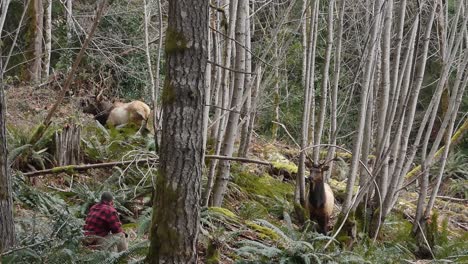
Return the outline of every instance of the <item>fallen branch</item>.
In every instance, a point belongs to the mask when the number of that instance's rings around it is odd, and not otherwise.
[[[33,177],[42,175],[47,174],[54,174],[64,172],[69,172],[82,171],[91,169],[100,168],[119,166],[129,165],[133,163],[138,164],[148,162],[157,162],[159,159],[140,159],[142,160],[119,161],[115,162],[99,163],[95,164],[75,165],[71,165],[55,167],[50,169],[41,170],[30,172],[22,174],[27,177]]]
[[[14,248],[5,252],[1,253],[0,256],[4,256],[12,253],[16,251],[17,251],[29,248],[44,244],[48,243],[57,239],[55,238],[44,241],[41,241],[30,245]]]
[[[453,197],[445,196],[437,196],[436,198],[444,200],[448,200],[451,201],[464,203],[468,202],[468,200],[466,199],[457,198]]]
[[[266,161],[256,160],[238,157],[216,156],[218,155],[206,155],[205,158],[208,159],[214,159],[225,160],[229,160],[247,163],[252,163],[264,165],[269,166],[273,164],[271,163]]]
[[[69,172],[82,171],[91,169],[111,167],[118,166],[123,166],[133,164],[133,163],[138,164],[150,162],[158,162],[159,160],[155,158],[148,159],[133,160],[123,161],[119,161],[103,163],[92,164],[78,165],[71,165],[55,167],[50,169],[41,170],[30,172],[23,173],[24,176],[29,177],[34,177],[46,174],[55,174],[63,172]],[[206,155],[205,158],[208,159],[212,159],[229,160],[247,163],[252,163],[269,166],[272,165],[270,162],[263,161],[237,157],[233,157],[210,155]]]

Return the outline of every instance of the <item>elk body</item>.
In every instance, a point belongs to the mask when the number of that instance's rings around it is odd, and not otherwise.
[[[318,224],[318,231],[323,234],[327,234],[328,230],[329,219],[332,214],[334,205],[334,196],[332,191],[329,185],[324,182],[324,173],[329,167],[327,166],[323,167],[315,165],[314,164],[311,170],[309,179],[310,183],[308,198],[308,207],[310,214],[310,219],[315,220]]]
[[[143,132],[144,129],[148,129],[147,124],[151,116],[151,110],[149,106],[143,102],[138,100],[127,103],[119,102],[115,102],[113,103],[103,98],[102,93],[100,93],[95,98],[83,100],[81,104],[83,112],[93,114],[96,120],[102,124],[111,127],[117,127],[129,124],[133,124],[139,126],[140,128],[139,132]]]

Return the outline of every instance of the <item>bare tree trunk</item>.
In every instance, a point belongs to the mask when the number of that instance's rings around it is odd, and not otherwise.
[[[239,115],[241,108],[241,101],[244,89],[245,81],[245,67],[246,59],[244,45],[245,47],[246,33],[246,19],[248,7],[248,1],[239,1],[238,4],[236,24],[236,46],[235,69],[237,71],[235,75],[235,80],[231,103],[231,108],[233,109],[229,114],[224,141],[221,152],[221,155],[226,156],[232,156],[234,148],[234,142],[236,138],[238,129]],[[221,206],[229,179],[230,169],[230,162],[226,161],[221,161],[214,189],[213,198],[213,202],[214,206]]]
[[[346,188],[346,197],[341,212],[344,216],[351,207],[354,186],[356,179],[358,170],[360,165],[359,160],[361,152],[362,143],[366,118],[366,114],[368,103],[368,98],[371,80],[372,78],[373,68],[375,64],[375,54],[380,24],[381,12],[380,14],[381,1],[377,0],[374,4],[373,19],[372,27],[368,44],[367,60],[366,62],[362,87],[360,105],[358,126],[357,133],[354,140],[351,166]]]
[[[31,31],[32,35],[32,43],[33,57],[31,62],[29,66],[29,80],[34,83],[40,82],[41,78],[42,49],[43,25],[43,13],[44,15],[43,9],[42,0],[33,0],[33,5],[30,5],[31,9],[32,9],[31,14],[31,19],[32,26]]]
[[[310,83],[313,77],[311,75],[311,71],[313,71],[315,58],[313,54],[315,51],[315,46],[314,44],[316,36],[316,17],[317,1],[314,2],[312,11],[308,12],[308,6],[306,0],[303,4],[303,17],[305,18],[303,21],[303,43],[304,53],[303,60],[305,60],[303,71],[304,97],[301,130],[300,146],[302,150],[299,155],[298,172],[296,179],[295,202],[304,207],[305,205],[305,173],[306,169],[305,164],[307,154],[304,149],[308,146],[309,141],[310,109],[310,94],[313,93],[312,87]],[[311,14],[310,24],[309,25],[309,36],[307,33],[307,13]]]
[[[163,39],[163,28],[162,11],[161,4],[160,0],[155,0],[157,5],[158,13],[158,21],[159,37],[158,42],[156,63],[155,74],[155,81],[154,88],[152,92],[153,126],[155,145],[156,151],[159,151],[159,127],[161,115],[160,107],[158,105],[159,96],[160,88],[160,73],[161,55]]]
[[[0,5],[0,37],[1,37],[3,30],[4,23],[6,19],[6,17],[8,10],[9,5],[11,0],[3,0]],[[7,66],[6,64],[5,67]]]
[[[312,17],[310,25],[309,35],[309,47],[308,70],[307,74],[308,84],[310,91],[308,95],[309,105],[308,116],[309,120],[308,129],[308,144],[315,142],[314,136],[316,124],[315,113],[315,108],[316,104],[315,99],[315,71],[316,55],[318,32],[318,26],[320,10],[320,1],[315,1],[312,13]]]
[[[153,213],[151,233],[151,242],[146,262],[151,263],[197,263],[197,241],[199,228],[200,210],[199,203],[201,190],[200,185],[203,163],[203,117],[205,74],[207,59],[208,18],[209,1],[198,1],[178,0],[169,2],[169,15],[166,42],[167,71],[162,98],[163,116],[161,149],[160,156],[160,172],[156,180],[156,193],[153,206]]]
[[[369,89],[368,102],[369,100],[368,107],[365,116],[365,122],[363,139],[362,148],[361,160],[365,165],[369,165],[369,156],[373,148],[374,142],[373,131],[374,129],[372,121],[375,114],[374,103],[373,105],[374,99],[375,89]],[[364,167],[360,167],[359,172],[360,170],[359,185],[362,191],[365,186],[366,186],[368,181],[366,169]],[[378,63],[376,63],[376,69],[373,75],[374,75],[373,79],[374,87],[379,87],[376,85],[379,81],[380,67],[379,68]],[[355,207],[358,205],[360,201],[356,201]],[[371,191],[369,195],[370,197],[372,192]]]
[[[255,91],[252,91],[252,76],[246,73],[245,80],[246,93],[247,99],[243,106],[242,115],[245,121],[241,128],[241,136],[238,153],[238,157],[247,157],[251,136],[250,138],[249,129],[252,121],[251,117],[252,107],[252,95]],[[250,9],[249,5],[247,9],[246,28],[246,49],[249,51],[251,50],[251,31]],[[246,72],[252,72],[252,54],[248,51],[246,54]],[[259,76],[256,77],[259,78]],[[253,110],[256,111],[256,109]]]
[[[406,162],[412,162],[413,158],[408,156],[407,150],[408,150],[409,137],[412,130],[418,99],[424,76],[431,31],[435,13],[436,6],[434,5],[431,10],[430,17],[424,33],[424,41],[422,45],[422,50],[421,55],[414,53],[414,58],[418,57],[422,58],[413,66],[418,70],[415,73],[414,81],[412,84],[411,92],[409,95],[409,102],[404,104],[405,110],[401,113],[405,115],[404,127],[401,140],[401,147],[399,147],[399,152],[393,177],[391,182],[390,187],[384,200],[382,212],[382,216],[384,219],[390,211],[398,195],[397,191],[403,182],[404,176],[409,168],[407,168]],[[419,22],[419,14],[415,19]]]
[[[229,25],[228,34],[225,38],[226,46],[224,50],[224,65],[225,69],[222,71],[221,82],[222,91],[220,91],[220,98],[221,107],[219,117],[219,121],[215,120],[214,123],[218,122],[215,137],[216,141],[215,148],[215,155],[220,155],[225,135],[226,125],[229,106],[229,93],[230,73],[228,69],[231,67],[232,43],[235,33],[237,10],[237,0],[229,1]],[[203,205],[208,206],[210,203],[213,204],[213,200],[211,199],[211,195],[214,185],[217,166],[219,161],[215,159],[210,162],[207,185],[203,194]]]
[[[434,205],[435,199],[438,193],[445,167],[450,148],[455,123],[459,107],[461,103],[462,98],[467,85],[468,79],[467,74],[463,77],[463,73],[466,72],[467,67],[468,63],[468,53],[465,47],[465,55],[464,62],[461,63],[458,69],[457,77],[451,93],[452,95],[450,99],[449,106],[450,109],[447,112],[444,118],[443,123],[449,123],[446,133],[439,132],[439,135],[444,135],[445,139],[445,147],[443,155],[441,160],[441,164],[434,188],[432,194],[426,207],[425,212],[424,218],[428,219]],[[465,37],[468,37],[466,34]],[[464,80],[461,80],[462,77]],[[444,125],[440,126],[443,127]]]
[[[52,0],[46,0],[45,24],[44,29],[45,33],[45,37],[44,62],[43,68],[42,79],[43,82],[47,80],[49,76],[50,61],[51,55],[52,33]]]
[[[453,45],[449,44],[446,56],[443,56],[443,60],[448,59],[444,62],[441,76],[434,94],[422,122],[421,126],[425,126],[430,114],[431,115],[427,126],[425,138],[422,145],[422,169],[423,173],[420,185],[419,198],[416,212],[416,216],[414,220],[413,232],[417,232],[419,225],[425,226],[422,222],[424,213],[424,209],[427,195],[427,190],[429,183],[429,170],[433,162],[437,150],[444,134],[447,126],[451,117],[451,112],[446,112],[441,126],[429,152],[427,152],[429,146],[430,136],[433,130],[434,121],[437,116],[438,107],[440,104],[440,100],[442,93],[446,86],[447,79],[451,72],[451,66],[460,46],[462,39],[464,38],[463,27],[452,43]],[[454,90],[452,94],[451,102],[455,104],[459,84],[466,67],[466,56],[463,64],[460,63],[457,76],[457,83],[453,87]],[[453,23],[452,33],[457,32],[457,23]],[[465,17],[462,24],[466,26],[468,19]],[[462,6],[461,1],[458,6]],[[437,6],[433,8],[437,10]],[[421,135],[419,132],[417,136]]]
[[[383,202],[382,216],[384,219],[391,209],[393,201],[393,196],[395,195],[400,179],[401,166],[406,154],[406,142],[403,135],[404,131],[404,127],[407,123],[408,117],[406,113],[410,96],[408,94],[413,70],[414,66],[413,62],[415,57],[416,47],[415,43],[418,31],[419,16],[416,16],[411,33],[402,69],[402,73],[398,81],[398,87],[401,87],[395,96],[397,98],[394,103],[396,109],[392,114],[392,120],[397,117],[396,121],[397,125],[391,146],[391,154],[394,159],[390,170],[392,175],[387,192]]]
[[[388,0],[385,11],[384,25],[384,29],[382,43],[382,54],[381,58],[382,66],[382,81],[375,86],[380,88],[378,99],[377,127],[376,150],[376,159],[374,168],[379,168],[378,173],[379,177],[377,179],[379,189],[382,196],[386,195],[388,184],[388,164],[389,156],[386,152],[389,142],[389,137],[386,137],[387,131],[387,124],[386,124],[389,101],[389,97],[391,81],[390,56],[391,50],[391,38],[393,14],[393,0]]]
[[[250,112],[248,114],[250,115],[249,120],[249,125],[247,129],[247,133],[244,147],[243,151],[247,154],[248,152],[255,122],[257,107],[258,95],[259,93],[262,76],[262,68],[258,66],[257,70],[256,75],[255,81],[256,80],[255,88],[253,89],[251,99],[252,103]]]
[[[151,13],[150,10],[151,0],[144,0],[143,2],[144,16],[144,35],[145,33],[144,40],[145,50],[146,60],[148,72],[148,76],[150,83],[150,87],[145,89],[144,94],[147,95],[151,94],[153,102],[155,99],[155,94],[154,92],[156,88],[155,83],[152,67],[152,63],[151,59],[149,43],[149,35],[148,30],[150,22]],[[156,120],[153,121],[156,122]]]
[[[204,100],[206,103],[203,108],[203,153],[205,153],[207,145],[208,133],[209,114],[210,110],[211,93],[212,85],[211,87],[212,79],[212,67],[210,63],[207,63],[206,67],[205,86],[205,98]],[[208,41],[207,52],[208,61],[212,61],[212,50],[211,52],[212,43],[211,34],[208,34],[207,43]],[[208,32],[210,32],[209,26],[208,22],[207,27]],[[211,13],[209,10],[209,17],[211,17],[210,13]]]
[[[395,60],[393,70],[392,82],[389,96],[390,102],[390,107],[386,122],[386,131],[391,131],[393,126],[397,110],[400,106],[399,102],[405,99],[406,93],[400,97],[402,89],[397,88],[402,86],[400,80],[402,80],[405,73],[406,66],[411,70],[411,66],[407,66],[409,64],[411,56],[408,57],[409,51],[403,63],[402,69],[400,72],[400,65],[402,45],[405,28],[406,4],[406,0],[402,0],[400,3],[399,13],[397,17],[398,21],[398,31],[396,41],[396,48],[394,52],[394,56]],[[393,142],[390,146],[390,156],[396,159],[396,157],[400,143],[400,133],[396,133]],[[389,175],[393,175],[396,163],[392,162],[389,166]],[[410,36],[410,42],[408,45],[408,51],[413,49],[414,49],[414,45],[411,44],[412,38],[412,33]],[[386,133],[386,137],[390,138],[391,133]],[[397,125],[397,129],[402,126],[401,125]],[[402,123],[403,119],[399,122]]]
[[[273,118],[274,122],[273,122],[271,131],[273,140],[277,140],[278,129],[278,125],[280,122],[280,79],[279,72],[280,60],[279,53],[278,36],[275,34],[272,40],[273,42],[273,55],[274,59],[273,80],[274,85],[273,96],[273,102],[274,114]],[[274,6],[272,8],[272,15],[274,20],[276,21],[276,10]]]
[[[210,125],[210,132],[211,138],[216,139],[218,134],[219,125],[221,118],[221,113],[223,98],[223,93],[221,89],[222,80],[222,76],[223,70],[219,67],[215,67],[215,74],[213,102],[215,109],[212,123]],[[218,36],[217,32],[213,31],[212,35],[214,52],[213,53],[215,63],[219,65],[223,65],[222,51],[220,50],[226,46],[221,45],[220,37]],[[223,13],[222,19],[218,11],[216,14],[216,21],[211,22],[215,25],[215,29],[220,32],[226,27],[222,26],[221,27],[221,23],[227,23],[226,18]],[[219,0],[218,1],[218,6],[221,4]],[[226,31],[224,34],[228,34]]]
[[[67,48],[71,49],[72,45],[72,33],[74,25],[73,22],[73,5],[72,0],[66,0],[66,11],[67,39]],[[69,49],[66,53],[67,58],[67,62],[70,68],[72,65],[72,53]]]
[[[11,175],[9,170],[8,161],[6,126],[6,105],[3,82],[3,68],[2,62],[0,59],[0,254],[13,246],[15,242],[15,233],[13,217],[13,207]],[[6,10],[2,10],[2,16],[6,14]],[[1,48],[0,50],[0,56],[1,54]]]
[[[336,34],[336,41],[334,59],[334,71],[332,83],[333,86],[330,93],[331,98],[330,113],[330,146],[328,150],[327,156],[327,160],[333,159],[335,155],[335,148],[337,137],[337,116],[338,94],[338,90],[340,77],[341,57],[342,44],[342,40],[345,4],[346,0],[341,0],[340,3],[338,23],[338,30]],[[330,179],[334,164],[332,161],[330,164],[330,169],[326,172],[327,180]]]
[[[327,109],[328,94],[329,80],[329,71],[331,58],[331,54],[333,45],[333,33],[334,35],[333,24],[334,6],[335,2],[334,0],[330,0],[328,7],[328,18],[327,22],[328,26],[327,31],[327,45],[325,55],[325,62],[322,75],[322,82],[320,104],[320,109],[318,115],[317,125],[314,138],[315,138],[314,145],[319,146],[313,149],[313,157],[314,163],[318,164],[320,159],[320,147],[323,131]]]

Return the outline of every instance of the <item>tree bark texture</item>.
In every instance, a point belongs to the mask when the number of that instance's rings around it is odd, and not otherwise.
[[[56,143],[55,152],[56,150],[55,156],[58,166],[75,165],[81,163],[80,154],[81,130],[81,126],[74,124],[68,124],[60,131],[55,132],[55,145]]]
[[[186,0],[169,1],[169,15],[165,49],[167,61],[167,71],[162,96],[163,119],[162,124],[162,137],[159,174],[156,181],[156,189],[150,238],[151,242],[147,259],[147,263],[196,263],[197,258],[196,245],[198,236],[200,213],[199,214],[200,187],[203,159],[203,117],[205,74],[207,60],[208,18],[209,1],[205,0],[190,1]]]
[[[3,0],[0,4],[0,35],[3,30],[4,22],[5,24],[6,15],[8,10],[9,4],[11,0]]]
[[[49,76],[49,72],[51,55],[52,33],[52,0],[46,0],[45,24],[44,26],[45,36],[44,35],[45,40],[44,61],[42,77],[42,82],[46,81]]]
[[[31,13],[30,31],[30,39],[32,54],[31,62],[29,65],[29,80],[34,83],[38,83],[41,79],[41,71],[43,34],[42,35],[43,27],[43,9],[42,0],[33,0],[33,4],[28,7],[32,9],[30,15]]]
[[[12,185],[11,187],[11,176],[9,172],[9,168],[7,158],[7,149],[6,126],[6,105],[3,84],[3,72],[2,63],[0,60],[0,253],[13,246],[15,237],[14,233],[13,212]]]

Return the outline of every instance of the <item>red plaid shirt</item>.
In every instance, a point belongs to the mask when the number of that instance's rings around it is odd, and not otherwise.
[[[116,210],[110,203],[106,202],[101,202],[96,204],[91,207],[89,212],[87,216],[84,228],[85,232],[85,235],[94,235],[103,237],[107,236],[110,232],[114,234],[123,232],[119,218]]]

